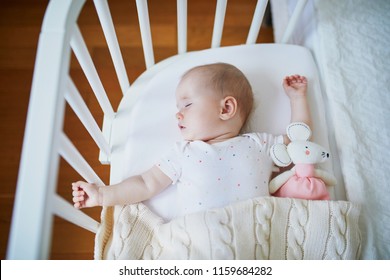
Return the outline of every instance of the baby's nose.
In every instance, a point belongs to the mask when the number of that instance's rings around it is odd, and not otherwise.
[[[176,117],[178,120],[182,120],[183,118],[183,117],[182,113],[178,112],[176,113]]]

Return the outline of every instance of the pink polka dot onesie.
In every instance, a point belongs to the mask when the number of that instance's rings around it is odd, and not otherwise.
[[[170,152],[156,164],[177,186],[178,212],[176,216],[180,216],[212,208],[222,207],[236,201],[244,200],[259,196],[269,196],[268,184],[272,172],[273,162],[269,154],[270,147],[276,143],[283,143],[283,136],[276,137],[265,133],[251,133],[238,136],[222,142],[211,144],[200,141],[186,141],[178,142]]]

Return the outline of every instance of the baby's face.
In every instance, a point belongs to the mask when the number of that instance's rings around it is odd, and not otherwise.
[[[176,93],[176,99],[178,111],[176,115],[179,128],[184,139],[189,141],[200,140],[205,141],[212,140],[220,134],[221,121],[220,116],[222,98],[209,87],[208,88],[202,80],[201,74],[195,73],[191,73],[179,83]]]

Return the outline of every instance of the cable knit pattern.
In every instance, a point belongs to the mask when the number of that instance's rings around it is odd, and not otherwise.
[[[209,230],[211,254],[211,259],[222,259],[226,258],[231,259],[235,259],[234,253],[232,249],[233,235],[233,230],[231,227],[231,218],[227,209],[224,209],[220,211],[207,211],[205,216],[206,218],[206,225]]]
[[[273,205],[271,200],[255,200],[255,222],[256,244],[256,248],[255,253],[256,259],[268,259],[269,257],[270,244],[271,224],[271,220],[273,213]]]
[[[285,259],[298,259],[300,260],[304,259],[304,243],[307,237],[306,228],[308,222],[309,214],[307,207],[308,201],[302,200],[291,200],[291,206],[289,210],[287,229],[286,238],[286,250]]]
[[[360,236],[358,228],[359,208],[350,202],[342,201],[312,201],[286,198],[262,197],[236,203],[223,208],[213,209],[181,217],[166,223],[142,204],[130,205],[117,209],[116,215],[105,210],[101,213],[103,221],[96,236],[95,253],[95,259],[354,259],[359,257],[360,243]],[[109,220],[115,217],[115,223]]]
[[[120,256],[123,252],[123,249],[125,249],[124,243],[126,239],[128,239],[134,227],[129,227],[126,222],[129,222],[131,224],[135,224],[139,218],[139,208],[137,204],[137,207],[129,208],[132,211],[126,211],[126,209],[122,208],[120,215],[123,215],[124,218],[118,221],[117,224],[117,231],[113,231],[115,235],[120,235],[115,239],[118,239],[118,246],[115,246],[114,256],[116,257]]]
[[[113,215],[113,207],[103,207],[101,214],[101,218],[100,229],[105,229],[103,230],[99,230],[96,235],[95,238],[94,258],[97,259],[102,259],[104,258],[103,253],[105,249],[105,247],[108,243],[110,239],[110,236],[112,232],[114,218]]]
[[[159,229],[163,229],[161,236],[158,236],[162,247],[162,252],[159,258],[162,259],[169,259],[172,253],[176,255],[180,259],[190,259],[190,250],[191,240],[185,222],[186,218],[181,218],[177,219],[176,223],[170,223],[163,226]]]
[[[343,254],[344,256],[347,246],[347,240],[346,238],[348,225],[345,217],[349,209],[348,205],[330,205],[330,219],[329,230],[330,228],[329,234],[326,245],[326,249],[324,253],[323,259],[343,259]]]

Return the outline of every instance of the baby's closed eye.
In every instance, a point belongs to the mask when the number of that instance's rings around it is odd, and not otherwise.
[[[186,108],[192,105],[192,103],[189,103],[185,105]]]

